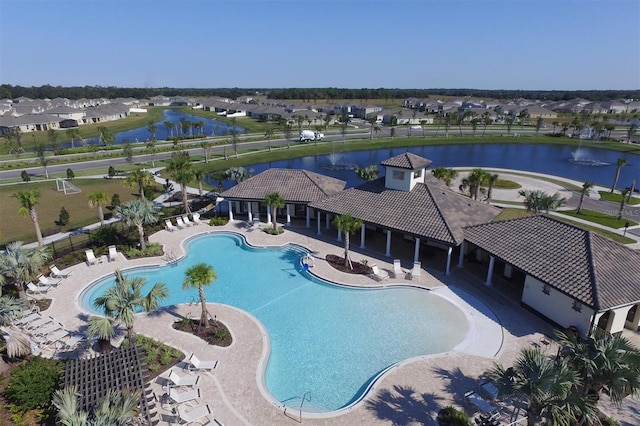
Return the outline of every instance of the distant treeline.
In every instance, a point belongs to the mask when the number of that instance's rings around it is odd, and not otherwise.
[[[316,88],[217,88],[207,89],[185,88],[130,88],[91,86],[66,87],[45,85],[38,87],[26,87],[3,84],[0,87],[0,99],[26,97],[34,99],[53,98],[61,97],[70,99],[121,98],[132,98],[141,99],[161,95],[169,97],[174,96],[191,96],[195,97],[218,96],[234,99],[240,96],[262,94],[274,99],[292,100],[299,99],[316,102],[338,99],[351,99],[365,102],[374,99],[388,99],[424,98],[442,96],[508,99],[524,98],[556,101],[582,98],[592,101],[603,101],[623,98],[628,99],[640,99],[640,90],[585,90],[575,91],[507,90],[453,89],[392,89],[380,88],[376,89]]]

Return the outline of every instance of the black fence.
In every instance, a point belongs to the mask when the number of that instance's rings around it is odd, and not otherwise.
[[[50,247],[54,260],[79,250],[90,248],[100,244],[93,236],[100,228],[96,228],[91,230],[84,230],[72,233],[62,239],[51,242],[48,246]],[[127,235],[132,232],[138,232],[133,228],[128,228],[123,226],[122,222],[118,221],[109,226],[115,227],[120,234]]]

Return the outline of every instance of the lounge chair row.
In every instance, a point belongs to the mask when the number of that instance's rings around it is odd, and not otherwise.
[[[70,275],[70,273],[64,273],[59,270],[56,265],[52,265],[50,268],[51,273],[48,277],[43,274],[38,275],[38,282],[35,283],[31,282],[27,283],[26,290],[27,294],[32,295],[41,294],[45,294],[53,287],[57,287],[62,281],[62,280]]]
[[[14,326],[31,338],[32,341],[43,348],[50,347],[54,345],[58,345],[63,348],[72,349],[85,339],[83,335],[74,334],[65,328],[61,323],[57,322],[50,316],[44,316],[37,312],[31,312],[21,318],[14,321]]]
[[[87,263],[90,266],[102,262],[101,258],[95,256],[93,249],[89,249],[85,251]],[[115,245],[110,245],[108,249],[107,259],[109,262],[118,260],[118,253],[117,249]]]
[[[200,213],[192,213],[192,220],[190,220],[188,215],[179,216],[175,218],[176,223],[175,227],[169,218],[165,220],[165,226],[167,231],[172,232],[178,229],[183,229],[192,226],[197,225],[203,223],[200,219]]]
[[[421,272],[421,262],[419,261],[414,262],[413,268],[410,270],[406,270],[406,271],[401,268],[401,263],[399,259],[394,259],[394,265],[393,274],[394,278],[399,278],[401,277],[412,280],[416,279],[420,280]],[[385,280],[389,278],[389,274],[385,271],[378,268],[376,264],[371,265],[372,272],[370,276],[377,281]]]

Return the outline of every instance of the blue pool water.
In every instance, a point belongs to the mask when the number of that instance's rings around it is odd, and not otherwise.
[[[448,351],[464,340],[468,332],[468,326],[464,313],[448,301],[425,290],[408,287],[385,289],[355,289],[333,285],[312,277],[300,267],[300,259],[307,251],[293,245],[280,248],[251,248],[236,234],[217,233],[194,238],[187,243],[188,255],[174,266],[143,268],[125,272],[127,277],[144,277],[147,281],[147,291],[155,282],[164,281],[170,289],[170,297],[163,302],[164,306],[199,300],[197,290],[183,291],[184,271],[198,262],[210,263],[216,271],[218,279],[206,289],[207,301],[228,304],[249,312],[264,324],[271,342],[271,351],[265,377],[266,386],[274,398],[286,404],[297,407],[303,394],[310,391],[314,410],[333,411],[346,406],[360,398],[376,375],[393,364],[412,357]],[[113,277],[108,277],[90,286],[82,296],[82,305],[92,312],[91,302],[113,284]]]

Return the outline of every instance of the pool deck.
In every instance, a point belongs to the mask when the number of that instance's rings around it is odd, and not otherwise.
[[[323,261],[326,254],[341,254],[343,245],[332,235],[315,236],[315,229],[293,226],[280,236],[272,236],[258,230],[250,230],[243,221],[236,221],[221,227],[211,227],[204,224],[173,232],[161,231],[151,236],[150,241],[163,244],[166,252],[180,257],[184,254],[182,243],[191,236],[207,232],[230,231],[242,233],[250,244],[259,246],[295,243],[308,248],[315,258],[314,274],[334,282],[354,286],[375,287],[397,285],[421,286],[454,301],[469,317],[471,328],[468,338],[454,350],[447,353],[411,359],[394,366],[378,379],[362,401],[339,412],[324,414],[303,414],[303,423],[313,425],[436,424],[435,417],[439,410],[448,405],[454,405],[473,413],[464,403],[464,392],[478,389],[480,377],[497,362],[509,366],[523,347],[539,346],[551,354],[556,353],[553,344],[542,344],[544,336],[553,334],[552,326],[522,307],[515,301],[497,289],[484,286],[481,278],[465,268],[454,268],[448,277],[438,270],[423,269],[420,282],[391,278],[380,283],[366,276],[341,273]],[[141,314],[136,320],[134,330],[180,349],[187,355],[194,353],[201,359],[214,359],[220,361],[214,372],[200,373],[201,403],[209,405],[212,411],[210,418],[224,425],[266,425],[295,424],[299,422],[299,410],[285,409],[268,395],[262,382],[263,372],[269,351],[268,335],[261,324],[246,312],[226,305],[210,304],[209,312],[229,327],[233,337],[233,344],[226,348],[210,346],[194,336],[173,330],[171,324],[180,315],[200,316],[200,307],[198,303],[165,308],[153,314]],[[53,299],[52,305],[44,314],[49,315],[69,329],[84,330],[87,313],[80,308],[79,297],[87,284],[118,270],[153,264],[167,264],[165,258],[126,260],[120,253],[116,262],[107,262],[104,256],[101,263],[90,267],[83,263],[67,269],[73,274],[45,296]],[[626,406],[619,410],[609,407],[603,407],[625,425],[637,424],[640,403],[627,397]],[[351,252],[354,259],[368,261],[389,272],[393,269],[393,259],[384,257],[380,253],[354,247]],[[158,396],[165,394],[162,378],[168,375],[167,370],[150,385]],[[160,407],[161,424],[170,424],[175,420],[169,411]],[[511,410],[502,418],[515,419],[523,415],[522,411]],[[193,374],[182,371],[183,364],[173,368],[180,374]]]

